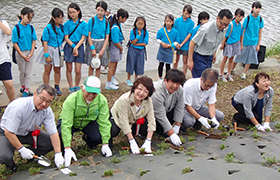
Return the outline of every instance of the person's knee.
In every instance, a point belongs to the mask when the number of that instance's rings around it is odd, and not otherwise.
[[[195,123],[196,119],[195,121],[195,118],[188,117],[184,117],[183,120],[183,125],[188,128],[191,127],[193,127]]]
[[[216,118],[219,122],[223,120],[224,118],[224,113],[220,111],[219,110],[216,114]]]

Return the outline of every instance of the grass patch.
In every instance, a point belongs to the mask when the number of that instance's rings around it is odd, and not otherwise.
[[[191,141],[195,141],[195,137],[188,137],[188,140]]]
[[[263,136],[259,135],[255,130],[255,133],[254,131],[252,135],[251,135],[254,139],[258,139],[262,137]]]
[[[276,42],[276,43],[268,47],[267,46],[266,53],[265,57],[275,57],[279,58],[280,56],[280,43],[278,42]]]
[[[158,150],[156,151],[152,151],[152,154],[156,156],[157,155],[164,155],[164,150]]]
[[[164,151],[165,150],[169,149],[169,143],[164,142],[166,141],[161,141],[161,143],[160,144],[156,144],[160,149]]]
[[[279,162],[279,160],[277,161],[275,157],[275,156],[272,158],[268,156],[267,157],[263,156],[263,158],[265,161],[266,162],[262,162],[262,165],[266,166],[265,165],[270,167],[272,165],[277,163],[278,162]]]
[[[108,177],[113,176],[114,172],[115,171],[111,169],[103,172],[105,173],[101,176],[104,177]]]
[[[1,164],[0,165],[0,175],[1,179],[7,179],[7,176],[11,174],[12,172],[12,171],[7,169],[6,166],[7,165]]]
[[[119,150],[119,154],[122,156],[129,155],[130,154],[129,149],[125,150]]]
[[[29,174],[34,176],[34,175],[38,174],[41,169],[42,168],[31,167],[29,170]]]
[[[83,161],[80,163],[80,166],[89,166],[91,164],[89,162]]]

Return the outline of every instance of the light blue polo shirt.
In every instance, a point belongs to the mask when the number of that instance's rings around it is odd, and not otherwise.
[[[105,34],[108,35],[109,35],[110,31],[110,26],[108,21],[107,29],[106,26],[106,20],[105,15],[103,19],[104,20],[100,20],[97,16],[96,14],[94,17],[94,24],[92,27],[92,19],[93,18],[89,19],[88,24],[88,31],[91,32],[91,38],[94,39],[105,39]]]
[[[17,135],[24,136],[25,136],[37,129],[36,126],[42,127],[41,126],[43,123],[46,130],[47,130],[50,135],[51,135],[57,132],[56,126],[54,118],[54,115],[51,108],[49,106],[47,109],[36,111],[34,103],[33,97],[20,97],[9,104],[5,110],[1,120],[1,129],[4,130],[6,129],[11,132]]]
[[[194,21],[189,18],[185,20],[184,21],[183,17],[182,17],[175,19],[174,27],[179,33],[179,42],[177,43],[182,43],[190,32],[193,30],[194,26]],[[190,39],[179,49],[182,50],[187,50],[189,49],[189,45]]]
[[[168,35],[171,42],[171,43],[178,42],[179,42],[179,35],[178,31],[174,28],[172,26],[172,28],[169,32],[166,28],[166,27],[161,28],[157,33],[156,39],[160,39],[163,42],[167,44],[171,44],[170,43],[165,33],[164,28],[165,28],[165,29]]]
[[[42,38],[43,41],[47,41],[48,42],[48,46],[56,47],[60,47],[62,44],[64,40],[64,32],[62,30],[62,25],[60,25],[60,27],[55,26],[55,31],[56,29],[57,35],[54,31],[51,24],[49,24],[44,28]]]
[[[121,23],[120,25],[119,23],[120,29],[116,23],[112,26],[111,31],[111,38],[112,42],[116,44],[117,43],[121,42],[124,38],[122,34],[122,30]]]
[[[13,43],[17,43],[21,51],[27,51],[31,50],[32,46],[32,41],[36,41],[37,39],[37,37],[34,26],[33,28],[33,32],[31,35],[32,30],[30,29],[32,28],[30,24],[28,24],[25,26],[20,23],[21,21],[21,19],[18,23],[18,24],[20,31],[20,39],[18,36],[17,28],[15,27],[13,28],[12,33],[12,41]]]
[[[190,39],[191,41],[196,34],[198,30],[201,26],[201,24],[197,25],[191,32],[191,37]]]
[[[82,37],[82,35],[86,36],[87,38],[88,34],[88,26],[86,22],[84,21],[82,21],[78,27],[72,35],[71,35],[70,39],[74,44],[74,42],[76,43],[80,41]],[[80,19],[79,18],[75,24],[72,19],[70,20],[68,20],[64,25],[64,34],[66,35],[70,35],[75,28],[78,23],[79,23]]]
[[[257,45],[259,40],[259,30],[264,27],[264,21],[262,17],[262,22],[260,22],[260,16],[257,16],[256,18],[250,14],[249,22],[248,27],[246,27],[248,22],[248,17],[245,18],[243,24],[243,29],[245,28],[244,38],[243,40],[243,44],[244,46],[248,46]]]
[[[230,36],[227,40],[227,44],[233,44],[239,41],[242,35],[242,27],[241,22],[237,25],[234,19],[232,22],[233,26],[232,31]],[[232,23],[230,23],[227,31],[225,37],[228,37],[230,33],[232,25],[230,24]]]
[[[144,35],[144,31],[142,28],[141,32],[141,36],[139,40],[138,40],[136,44],[141,43],[145,43],[147,45],[149,41],[149,34],[147,30],[146,31],[145,38]],[[130,39],[131,41],[135,40],[137,35],[138,35],[138,29],[136,27],[136,35],[135,37],[134,30],[131,30],[130,35]],[[131,45],[131,46],[137,49],[144,49],[145,46],[136,46],[132,44]]]

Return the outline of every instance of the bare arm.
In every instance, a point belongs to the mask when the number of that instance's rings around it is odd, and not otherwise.
[[[191,115],[195,117],[195,119],[199,119],[201,116],[201,114],[200,116],[192,106],[186,105],[186,109]]]
[[[224,38],[221,44],[220,49],[223,50],[225,46],[225,44],[228,38],[224,37]]]
[[[10,142],[17,150],[21,148],[23,146],[15,134],[11,132],[6,129],[5,130],[5,135]]]
[[[193,61],[193,57],[195,42],[192,40],[191,39],[189,46],[188,58],[188,62],[187,65],[190,70],[192,70],[192,69],[194,65]]]
[[[12,32],[11,29],[4,25],[5,24],[0,21],[0,29],[2,29],[2,30],[5,34],[9,36],[9,34],[10,36]]]
[[[61,152],[61,148],[60,139],[57,131],[56,133],[55,133],[51,135],[50,136],[50,140],[51,138],[52,145],[54,149],[55,153]]]
[[[215,104],[210,104],[208,105],[208,109],[210,117],[210,118],[215,117]]]
[[[190,39],[191,35],[192,34],[188,34],[184,40],[180,45],[181,46],[182,46]]]
[[[259,32],[259,38],[258,43],[256,49],[256,51],[259,51],[260,50],[260,46],[262,35],[262,29],[260,29]]]

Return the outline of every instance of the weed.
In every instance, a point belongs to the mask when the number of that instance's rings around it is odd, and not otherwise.
[[[192,151],[195,150],[195,146],[192,146],[186,149],[190,150],[188,151]]]
[[[197,131],[194,129],[187,129],[186,134],[188,136],[196,136],[197,135]]]
[[[146,170],[144,170],[146,171],[142,170],[139,166],[138,168],[140,171],[140,177],[144,175],[150,171]]]
[[[69,175],[69,176],[73,177],[71,176],[77,176],[77,173],[75,172],[70,172]]]
[[[234,162],[233,158],[234,160],[234,152],[230,152],[232,153],[229,153],[224,157],[225,161],[229,162],[230,163]]]
[[[280,124],[279,121],[276,125],[275,123],[275,130],[279,132],[280,130]]]
[[[221,144],[220,147],[221,150],[225,149],[227,147],[223,144]]]
[[[119,154],[122,156],[129,155],[130,151],[129,153],[129,149],[125,150],[119,150]]]
[[[107,171],[104,171],[104,175],[103,173],[102,177],[108,177],[113,175],[114,174],[114,170],[111,169]]]
[[[180,135],[180,139],[182,143],[185,143],[187,141],[181,136]]]
[[[188,137],[189,142],[190,141],[194,141],[195,139],[195,137]]]
[[[42,168],[31,167],[29,170],[29,174],[34,175],[38,174],[41,169]]]
[[[161,149],[162,150],[152,151],[152,154],[156,156],[157,155],[164,155],[164,151]]]
[[[169,148],[169,144],[167,143],[164,142],[166,141],[162,141],[160,144],[156,144],[162,151],[163,149],[163,151],[168,149]]]
[[[114,164],[121,163],[122,160],[126,158],[127,157],[124,157],[120,158],[120,159],[115,156],[113,158],[112,156],[111,162]]]
[[[266,165],[270,166],[277,163],[277,161],[275,157],[275,156],[272,158],[268,156],[266,157],[263,156],[263,160],[264,158],[265,162],[262,162],[262,165]]]
[[[185,155],[190,156],[191,156],[196,152],[194,151],[187,151],[185,154]]]
[[[2,179],[6,179],[7,177],[6,176],[11,174],[12,172],[12,171],[7,169],[5,164],[0,164],[0,176]]]
[[[266,50],[266,52],[265,57],[269,57],[274,56],[279,57],[280,51],[280,46],[279,42],[277,42],[273,45],[269,46]]]
[[[190,167],[185,167],[187,168],[182,169],[182,174],[188,173],[192,171],[191,170]]]
[[[261,138],[262,136],[257,134],[257,132],[253,132],[253,134],[251,136],[255,139]]]
[[[79,164],[82,166],[89,166],[91,164],[88,162],[84,161]]]

